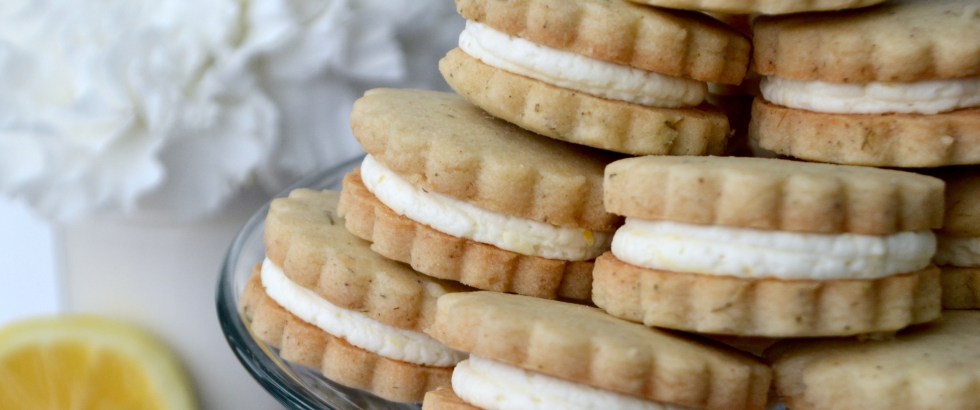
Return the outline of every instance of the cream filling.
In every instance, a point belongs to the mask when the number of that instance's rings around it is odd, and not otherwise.
[[[944,265],[960,267],[980,267],[980,237],[958,237],[943,235],[937,235],[938,243],[937,252],[932,260],[938,265]]]
[[[822,280],[831,279],[872,279],[916,271],[928,266],[936,248],[936,240],[932,231],[905,232],[884,236],[849,234],[823,234],[771,231],[715,226],[703,226],[664,221],[655,221],[627,218],[625,225],[616,232],[612,245],[612,253],[621,261],[645,268],[712,275],[722,275],[746,278],[766,278]]]
[[[619,100],[648,106],[673,108],[699,105],[706,98],[707,84],[698,81],[665,75],[590,58],[579,54],[554,49],[503,33],[475,21],[468,21],[459,38],[459,48],[488,65],[554,85],[609,99]]]
[[[421,365],[440,367],[449,367],[466,358],[467,354],[453,350],[424,333],[397,328],[376,321],[361,313],[338,307],[330,303],[312,291],[293,282],[286,277],[283,270],[266,257],[261,270],[261,280],[268,296],[292,314],[332,335],[343,339],[352,345],[372,353],[395,360]]]
[[[668,405],[557,378],[515,367],[495,361],[474,356],[459,363],[454,370],[452,377],[452,387],[457,396],[469,403],[486,410],[550,410],[554,409],[575,410],[606,410],[610,409],[639,410],[680,409],[684,407]]]
[[[502,249],[526,255],[569,261],[592,260],[609,248],[611,234],[579,228],[561,227],[523,218],[505,215],[483,209],[470,204],[438,193],[426,192],[405,180],[368,155],[361,164],[361,177],[366,187],[383,203],[397,213],[446,234],[492,245]]]
[[[765,100],[775,104],[791,108],[828,113],[855,114],[879,114],[892,113],[915,114],[933,114],[967,108],[980,107],[980,77],[949,80],[926,81],[911,83],[898,83],[876,82],[861,84],[842,84],[817,81],[798,81],[775,77],[764,77],[760,84],[761,93]]]

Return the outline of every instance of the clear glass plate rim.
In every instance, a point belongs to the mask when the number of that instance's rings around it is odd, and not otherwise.
[[[286,407],[305,410],[334,409],[313,394],[285,368],[286,366],[279,357],[266,346],[255,341],[240,315],[237,304],[237,296],[242,289],[236,289],[233,277],[239,267],[237,258],[255,238],[256,230],[262,230],[265,218],[269,209],[271,200],[253,214],[238,233],[226,252],[219,274],[216,290],[216,309],[221,329],[230,347],[238,360],[255,379],[271,394]],[[295,183],[280,193],[276,197],[286,196],[292,190],[303,187],[322,188],[338,184],[344,176],[343,172],[352,168],[362,160],[364,156],[357,156],[330,168],[304,178]]]

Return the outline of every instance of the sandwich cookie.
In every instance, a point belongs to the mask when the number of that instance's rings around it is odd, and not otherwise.
[[[765,353],[773,365],[776,393],[787,406],[794,410],[825,409],[909,410],[918,409],[946,409],[969,410],[980,408],[980,395],[977,391],[980,378],[980,311],[944,311],[942,319],[934,323],[907,329],[897,334],[893,339],[876,341],[863,341],[848,339],[801,341],[782,341]]]
[[[947,309],[980,309],[980,170],[968,167],[951,167],[932,174],[946,181],[946,210],[943,228],[937,232],[937,252],[933,260],[941,268],[943,307]]]
[[[756,18],[754,25],[754,69],[762,75],[761,96],[754,103],[749,133],[764,149],[810,161],[890,167],[934,167],[947,165],[980,163],[980,10],[973,0],[944,0],[928,1],[896,0],[874,7],[830,14],[824,13]]]
[[[459,46],[440,61],[439,68],[449,85],[458,93],[498,118],[551,138],[634,155],[647,154],[701,155],[722,153],[730,130],[724,113],[704,102],[707,82],[738,84],[747,71],[750,41],[727,26],[702,15],[659,10],[619,0],[564,1],[560,0],[519,0],[515,1],[457,0],[457,9],[467,22],[459,40]]]
[[[631,0],[637,3],[666,8],[701,11],[715,13],[752,15],[761,14],[769,15],[821,11],[831,11],[865,7],[881,3],[886,0]]]
[[[449,383],[453,365],[466,357],[463,353],[450,349],[421,331],[433,321],[436,298],[444,294],[465,289],[458,285],[418,274],[405,265],[384,258],[371,251],[368,243],[348,233],[336,210],[339,193],[301,189],[272,202],[265,223],[265,240],[267,255],[260,272],[251,279],[242,297],[242,310],[256,336],[280,350],[282,359],[320,370],[326,378],[346,386],[366,390],[388,400],[400,402],[421,402],[425,392]]]
[[[930,261],[937,248],[932,230],[942,223],[944,182],[935,178],[901,171],[757,158],[713,157],[648,157],[623,159],[608,165],[605,175],[605,204],[608,211],[626,216],[626,223],[616,232],[610,251],[595,260],[593,302],[613,315],[649,325],[703,333],[766,337],[834,336],[894,331],[909,325],[938,319],[940,308],[939,271]]]
[[[439,298],[435,322],[427,331],[435,338],[456,349],[470,353],[470,357],[458,365],[453,374],[452,392],[445,389],[428,394],[422,407],[428,410],[446,408],[462,401],[467,405],[452,408],[509,409],[761,409],[765,407],[771,379],[770,369],[760,361],[747,355],[615,318],[593,307],[495,292],[467,292]]]
[[[476,288],[548,298],[590,299],[593,259],[607,249],[613,232],[622,219],[605,211],[602,205],[602,174],[604,166],[615,158],[604,152],[541,137],[493,117],[454,94],[413,90],[375,89],[354,103],[352,118],[353,133],[368,154],[360,168],[345,178],[340,208],[350,232],[372,242],[371,249],[386,257],[409,264],[419,272],[438,278],[455,280]]]

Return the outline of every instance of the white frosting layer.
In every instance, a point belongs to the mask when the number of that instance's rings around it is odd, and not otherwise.
[[[473,356],[468,359],[460,362],[454,370],[452,378],[452,387],[457,396],[469,403],[486,410],[550,410],[554,409],[575,410],[606,410],[610,409],[637,410],[680,409],[683,407],[672,406],[565,380],[526,370],[491,360]]]
[[[933,259],[937,265],[946,265],[960,267],[980,267],[980,237],[956,237],[944,235],[937,235],[938,243],[937,251]]]
[[[403,179],[368,155],[361,164],[361,176],[365,185],[379,200],[397,213],[446,234],[496,246],[502,249],[522,254],[547,258],[573,261],[593,259],[608,249],[611,238],[611,234],[579,228],[561,227],[527,219],[492,212],[438,193],[426,192]]]
[[[940,80],[911,83],[892,83],[876,82],[864,84],[841,84],[816,81],[798,81],[775,77],[764,77],[760,84],[761,93],[766,100],[775,104],[792,108],[826,113],[863,114],[904,113],[932,114],[980,106],[980,77],[949,80]]]
[[[707,226],[627,218],[625,225],[616,232],[611,251],[620,260],[641,267],[671,271],[750,278],[807,279],[871,279],[920,270],[928,265],[936,249],[936,239],[931,231],[905,232],[884,236],[849,234],[821,234],[758,230],[717,226]]]
[[[449,367],[466,358],[466,354],[449,348],[424,333],[396,328],[376,321],[359,312],[343,309],[330,303],[312,291],[301,286],[288,279],[280,268],[267,258],[263,263],[261,271],[262,282],[268,296],[288,311],[302,320],[312,324],[334,336],[342,338],[352,345],[373,353],[392,359],[422,365],[441,367]]]
[[[590,58],[579,54],[559,50],[544,46],[500,32],[478,22],[466,21],[466,27],[460,35],[459,46],[463,51],[488,65],[545,82],[560,87],[574,90],[605,98],[630,102],[649,106],[673,108],[699,105],[707,94],[707,84],[698,81],[665,75]]]

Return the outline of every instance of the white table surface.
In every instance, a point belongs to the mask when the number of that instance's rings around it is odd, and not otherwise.
[[[25,318],[56,313],[60,311],[61,305],[58,286],[54,239],[50,225],[38,217],[28,208],[22,204],[1,196],[0,198],[0,279],[0,326]]]

